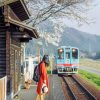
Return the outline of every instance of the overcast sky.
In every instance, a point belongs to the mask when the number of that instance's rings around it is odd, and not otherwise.
[[[90,25],[84,24],[80,27],[75,23],[73,24],[72,22],[68,21],[67,25],[70,25],[68,26],[73,27],[81,31],[87,32],[87,33],[100,35],[100,0],[92,0],[94,1],[93,4],[95,5],[90,11],[89,9],[88,18],[94,19],[93,20],[94,23],[88,24]],[[71,23],[72,23],[72,24],[71,25]]]

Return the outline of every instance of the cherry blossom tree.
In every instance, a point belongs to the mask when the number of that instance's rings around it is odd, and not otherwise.
[[[32,26],[34,26],[46,20],[51,17],[52,18],[67,17],[69,19],[73,19],[77,21],[78,22],[83,22],[88,23],[87,19],[85,15],[86,10],[90,0],[26,0],[27,5],[29,9],[32,14],[32,17],[27,22],[28,25],[31,21],[32,22]]]

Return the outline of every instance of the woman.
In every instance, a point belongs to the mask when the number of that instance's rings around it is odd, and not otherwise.
[[[47,67],[49,63],[49,59],[48,55],[44,55],[44,56],[41,62],[39,67],[40,71],[40,77],[37,87],[37,92],[40,100],[43,100],[43,94],[47,93],[48,91],[48,77],[46,67]],[[36,98],[36,100],[37,100],[37,99]]]

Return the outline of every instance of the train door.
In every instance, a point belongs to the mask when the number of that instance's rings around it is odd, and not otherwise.
[[[71,63],[70,59],[71,60],[70,56],[71,58],[70,54],[71,56],[70,49],[71,48],[65,48],[65,63],[67,68],[70,64]]]

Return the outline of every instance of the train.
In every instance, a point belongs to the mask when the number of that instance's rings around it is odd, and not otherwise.
[[[67,46],[60,46],[58,49],[57,47],[55,60],[56,64],[57,72],[59,74],[66,74],[70,75],[78,73],[79,63],[79,49],[77,47]]]

